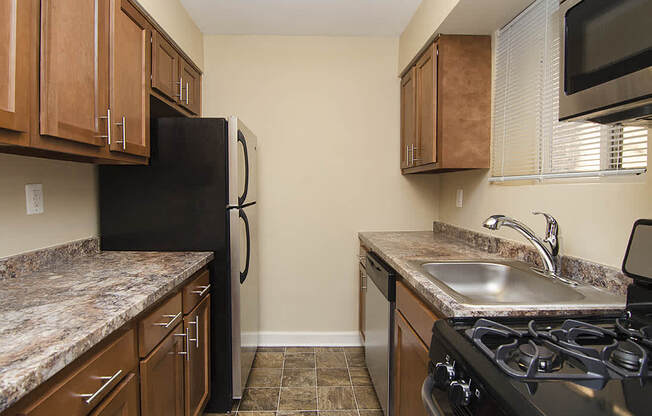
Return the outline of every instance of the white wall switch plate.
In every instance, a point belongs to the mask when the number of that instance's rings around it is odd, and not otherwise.
[[[463,206],[463,189],[457,189],[456,200],[456,207],[458,208],[462,208]]]
[[[44,212],[43,189],[42,184],[25,184],[26,202],[26,209],[27,215],[41,214]]]

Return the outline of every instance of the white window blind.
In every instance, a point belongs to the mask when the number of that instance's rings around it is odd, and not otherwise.
[[[602,176],[624,174],[637,174],[647,171],[648,128],[641,127],[558,121],[558,96],[560,77],[559,59],[560,51],[560,37],[558,11],[559,0],[538,0],[496,34],[492,152],[492,173],[490,181]]]

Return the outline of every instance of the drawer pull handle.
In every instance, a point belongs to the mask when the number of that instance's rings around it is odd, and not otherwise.
[[[154,326],[163,326],[164,328],[168,328],[181,316],[182,312],[179,312],[179,313],[175,315],[171,315],[167,314],[162,316],[166,318],[171,318],[170,322],[164,323],[153,323]]]
[[[112,376],[108,376],[98,377],[102,380],[107,380],[95,393],[89,394],[81,394],[79,397],[86,398],[85,403],[90,404],[106,390],[114,381],[120,377],[122,373],[121,368]]]
[[[189,328],[187,328],[185,333],[179,334],[174,334],[174,336],[183,337],[185,338],[185,351],[178,352],[177,354],[180,355],[185,355],[186,359],[186,361],[190,361],[190,343]]]
[[[194,339],[190,339],[190,341],[194,341],[196,343],[196,347],[198,350],[199,346],[199,315],[196,315],[195,320],[188,323],[191,325],[194,325],[195,327],[195,334],[196,334]]]
[[[209,290],[211,285],[209,284],[205,286],[197,286],[197,288],[201,290],[197,290],[193,291],[190,293],[197,294],[201,297],[202,296]]]

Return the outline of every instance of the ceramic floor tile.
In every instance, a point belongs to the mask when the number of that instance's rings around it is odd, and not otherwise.
[[[287,347],[286,350],[286,354],[307,353],[314,353],[316,348],[312,347]]]
[[[341,352],[320,352],[316,353],[317,365],[318,368],[347,368],[345,354]]]
[[[373,387],[354,387],[355,396],[359,409],[380,409],[381,407],[374,389]]]
[[[349,370],[350,375],[353,386],[373,386],[368,371],[365,367],[350,367]]]
[[[356,410],[343,410],[329,411],[325,411],[321,410],[320,412],[319,410],[319,416],[358,416],[358,411]]]
[[[343,352],[343,348],[341,347],[316,347],[315,350],[315,352],[319,353],[320,352]]]
[[[319,410],[339,410],[356,409],[356,404],[352,388],[350,387],[318,387],[318,398]]]
[[[275,415],[280,416],[318,416],[318,412],[316,411],[280,411]]]
[[[382,410],[359,410],[360,416],[384,416]]]
[[[346,359],[349,367],[366,367],[366,363],[364,354],[360,353],[346,353]]]
[[[351,381],[349,376],[349,372],[346,368],[342,369],[336,368],[317,368],[317,386],[351,386]]]
[[[285,368],[315,368],[315,353],[298,353],[296,354],[286,354],[285,359]]]
[[[280,393],[279,410],[317,410],[317,396],[315,388],[282,388]]]
[[[239,407],[238,412],[251,411],[277,411],[279,392],[280,388],[245,388]]]
[[[282,387],[312,387],[316,386],[316,375],[314,369],[305,369],[287,368],[283,370]]]
[[[342,347],[343,351],[348,355],[349,354],[355,354],[359,353],[364,354],[365,350],[364,347]]]
[[[282,368],[283,364],[284,354],[281,352],[264,352],[257,352],[253,364],[253,368]]]
[[[245,412],[238,412],[237,411],[236,416],[276,416],[276,412],[265,412],[255,411],[251,412],[247,411]]]
[[[281,387],[281,378],[282,368],[252,368],[247,383],[247,387]]]
[[[257,352],[285,352],[286,347],[258,347]]]

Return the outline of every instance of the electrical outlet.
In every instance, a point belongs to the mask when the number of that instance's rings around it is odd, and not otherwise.
[[[42,184],[25,184],[26,202],[26,209],[27,215],[41,214],[44,212],[43,193],[43,189]]]
[[[456,207],[458,208],[462,208],[463,206],[463,189],[457,189],[456,200]]]

